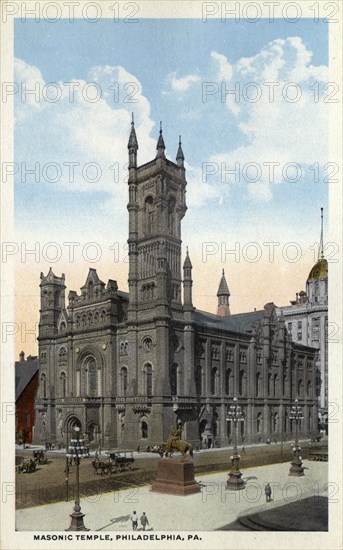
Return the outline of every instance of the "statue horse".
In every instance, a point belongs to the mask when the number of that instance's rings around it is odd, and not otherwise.
[[[184,461],[187,456],[187,451],[189,454],[189,456],[193,457],[193,446],[189,443],[181,439],[174,439],[168,438],[167,443],[166,441],[165,447],[167,454],[170,457],[173,451],[179,451],[182,455],[182,461],[183,459]]]

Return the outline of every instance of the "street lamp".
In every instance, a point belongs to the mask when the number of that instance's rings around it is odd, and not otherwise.
[[[77,437],[71,438],[69,449],[69,453],[67,455],[68,458],[73,458],[76,463],[76,497],[73,514],[70,514],[71,519],[72,517],[70,527],[65,531],[88,531],[83,522],[84,515],[81,511],[80,502],[79,475],[79,467],[81,458],[85,458],[88,455],[86,447],[84,445],[84,439],[80,437],[80,429],[77,425],[74,428]]]
[[[233,456],[230,457],[231,461],[231,470],[229,473],[229,478],[226,484],[227,489],[238,490],[245,488],[245,482],[241,478],[242,474],[239,469],[240,455],[238,454],[237,443],[237,426],[238,422],[244,421],[243,413],[241,407],[237,403],[237,398],[233,398],[233,403],[230,407],[228,412],[227,421],[232,423],[233,427],[233,441],[234,445],[233,450]]]
[[[298,476],[296,477],[304,476],[304,469],[302,465],[302,458],[300,455],[301,447],[300,449],[298,438],[298,425],[303,418],[302,408],[298,403],[298,399],[295,399],[295,403],[291,409],[290,419],[295,421],[295,442],[293,448],[293,459],[291,463],[291,467],[289,471],[289,476]]]

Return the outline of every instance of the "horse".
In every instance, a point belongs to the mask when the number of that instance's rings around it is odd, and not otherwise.
[[[177,451],[181,452],[182,456],[182,461],[183,459],[184,461],[187,456],[187,452],[188,452],[190,457],[193,457],[193,446],[189,443],[180,439],[172,439],[168,438],[168,440],[165,446],[168,457],[169,455],[170,457],[173,451]]]

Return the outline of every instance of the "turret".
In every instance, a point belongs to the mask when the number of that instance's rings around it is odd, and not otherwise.
[[[132,168],[137,168],[137,158],[138,144],[134,123],[134,117],[132,112],[131,132],[130,133],[128,144],[129,158],[129,169]]]
[[[166,149],[162,133],[162,122],[160,122],[160,127],[159,136],[156,148],[157,150],[156,158],[161,158],[165,159],[165,149]]]
[[[230,311],[229,300],[230,294],[226,280],[225,275],[224,269],[223,268],[221,280],[219,286],[217,294],[218,300],[217,315],[221,317],[225,317],[230,315]]]
[[[179,145],[176,158],[177,164],[179,166],[183,167],[184,165],[184,160],[185,160],[182,148],[181,138],[181,134],[179,137]]]
[[[186,257],[183,266],[183,277],[184,299],[184,307],[193,307],[192,300],[192,283],[193,285],[192,276],[192,266],[189,255],[188,247],[187,248]]]
[[[65,309],[65,276],[64,274],[60,277],[55,276],[51,268],[50,269],[46,277],[42,272],[40,276],[41,280],[40,286],[41,290],[41,304],[40,315],[39,334],[40,338],[45,336],[50,337],[57,333],[57,324],[61,311]]]

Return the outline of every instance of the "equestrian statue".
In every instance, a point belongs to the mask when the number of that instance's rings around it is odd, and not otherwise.
[[[181,460],[184,461],[187,456],[193,457],[193,446],[189,443],[183,440],[182,439],[182,426],[180,425],[176,428],[170,426],[169,434],[167,442],[163,444],[163,448],[164,448],[168,457],[171,457],[172,453],[177,451],[182,454]]]

